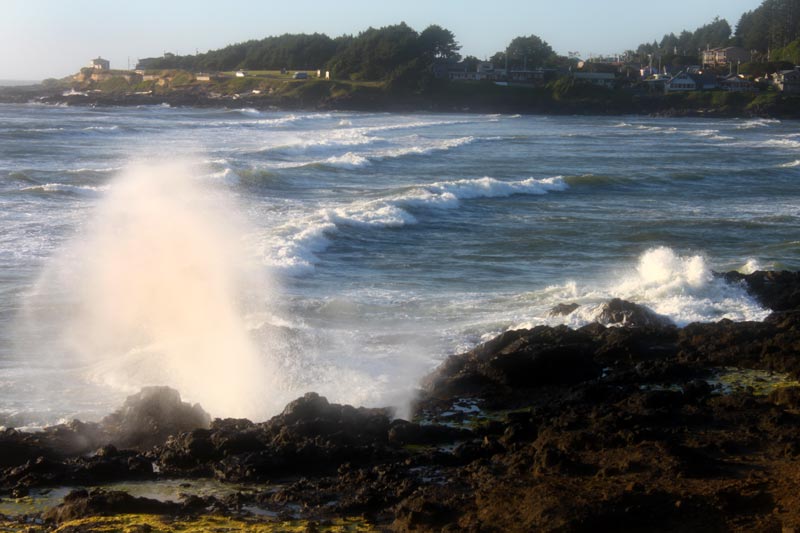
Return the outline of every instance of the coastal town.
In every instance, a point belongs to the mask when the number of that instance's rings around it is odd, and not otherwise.
[[[788,94],[800,94],[800,65],[757,76],[739,74],[739,67],[751,59],[752,53],[740,47],[724,47],[703,51],[701,64],[685,66],[679,70],[670,66],[657,66],[626,61],[622,58],[594,58],[576,63],[568,68],[512,68],[496,66],[490,61],[467,62],[441,60],[432,65],[431,70],[435,78],[458,82],[490,82],[500,86],[543,86],[560,78],[571,78],[577,82],[612,90],[616,89],[636,92],[663,93],[717,90],[748,93],[773,90]],[[88,66],[72,78],[79,83],[123,80],[130,84],[153,82],[160,86],[168,84],[177,76],[189,77],[187,81],[205,83],[233,78],[290,78],[294,80],[331,80],[331,71],[320,69],[307,71],[285,68],[278,72],[251,72],[241,69],[231,72],[202,72],[188,73],[179,71],[138,69],[131,71],[111,70],[109,60],[98,57],[91,60]]]
[[[543,38],[534,34],[514,36],[496,53],[479,58],[464,50],[453,32],[435,23],[419,31],[402,22],[333,38],[321,33],[286,33],[185,55],[165,51],[161,56],[140,58],[121,70],[99,55],[70,77],[45,79],[41,84],[24,87],[0,87],[0,102],[29,102],[83,105],[127,105],[160,104],[191,106],[237,106],[243,103],[254,108],[485,112],[539,114],[637,114],[683,116],[694,115],[800,117],[800,10],[789,0],[766,0],[758,8],[744,13],[734,25],[719,17],[691,31],[686,29],[614,54],[558,52]]]

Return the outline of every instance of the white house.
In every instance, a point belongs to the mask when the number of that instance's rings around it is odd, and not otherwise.
[[[110,70],[110,62],[98,56],[98,57],[90,61],[89,68],[96,70],[102,70],[100,71]]]
[[[703,64],[714,66],[749,62],[751,59],[751,53],[746,49],[739,47],[725,47],[723,48],[717,48],[703,51],[702,56]]]
[[[676,92],[695,91],[700,90],[698,83],[694,76],[684,71],[679,73],[665,83],[665,92]]]
[[[616,74],[609,72],[574,72],[573,76],[575,80],[594,85],[609,88],[613,88],[616,81]]]
[[[665,92],[681,92],[694,91],[711,90],[717,88],[717,83],[715,78],[710,74],[701,72],[693,73],[682,71],[665,83]]]
[[[797,67],[793,70],[787,70],[778,72],[773,75],[773,84],[781,91],[785,93],[792,94],[800,93],[800,70]]]
[[[718,81],[719,88],[731,92],[754,92],[756,88],[754,83],[740,75],[732,74],[721,78]]]

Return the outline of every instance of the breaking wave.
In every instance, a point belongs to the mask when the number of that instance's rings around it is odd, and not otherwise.
[[[737,129],[747,129],[760,128],[767,127],[773,124],[780,124],[782,121],[775,119],[755,119],[751,120],[748,120],[741,124],[737,126]]]
[[[108,185],[97,186],[83,185],[74,185],[58,183],[49,183],[40,185],[26,187],[20,190],[23,192],[44,193],[64,193],[68,194],[92,197],[100,196],[109,189]]]
[[[344,226],[371,227],[397,227],[417,223],[417,218],[407,210],[411,208],[452,209],[459,207],[462,200],[505,197],[517,194],[538,195],[567,190],[568,186],[561,176],[541,179],[532,178],[516,181],[503,181],[488,177],[441,182],[411,187],[388,198],[353,203],[343,207],[325,208],[299,222],[294,222],[279,228],[266,255],[271,266],[282,269],[291,274],[302,274],[310,271],[318,261],[317,254],[329,246],[331,237]]]
[[[763,320],[769,313],[752,298],[741,285],[728,283],[721,278],[714,275],[706,257],[699,255],[681,255],[667,247],[656,247],[647,250],[640,255],[635,265],[614,273],[609,281],[593,286],[583,286],[573,281],[563,286],[547,288],[551,294],[542,307],[532,313],[534,320],[516,324],[510,329],[529,328],[539,325],[565,323],[572,327],[580,327],[597,320],[604,304],[611,298],[621,298],[643,305],[668,318],[681,327],[692,322],[707,322],[728,319],[736,321],[749,320]],[[556,317],[548,316],[549,308],[558,303],[573,302],[579,304],[578,308],[567,316]],[[751,258],[739,269],[747,274],[760,268],[756,260]]]

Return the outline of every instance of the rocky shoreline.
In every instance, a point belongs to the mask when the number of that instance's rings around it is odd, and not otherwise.
[[[548,94],[530,93],[523,89],[509,93],[489,91],[484,87],[465,92],[446,88],[441,88],[429,94],[395,93],[372,87],[341,91],[309,84],[308,90],[267,92],[218,93],[199,86],[172,88],[168,90],[136,92],[106,92],[79,87],[79,91],[54,90],[43,87],[0,87],[0,103],[11,104],[39,103],[39,104],[96,107],[114,107],[166,105],[179,107],[306,111],[421,112],[448,113],[500,113],[504,114],[609,116],[636,115],[669,118],[693,117],[698,118],[759,118],[792,119],[800,118],[800,99],[788,97],[776,97],[772,102],[751,106],[735,105],[714,105],[691,100],[676,102],[660,95],[644,94],[609,94],[592,99],[566,97],[554,99]]]
[[[635,303],[609,301],[603,321],[574,330],[561,326],[507,332],[469,352],[452,356],[422,383],[411,421],[392,419],[391,411],[333,404],[312,392],[290,403],[281,414],[261,424],[242,419],[211,420],[201,407],[184,404],[174,390],[147,388],[99,423],[74,422],[31,434],[8,429],[0,433],[0,503],[31,501],[60,487],[71,490],[47,509],[18,513],[0,522],[0,530],[65,531],[170,531],[201,530],[304,531],[796,531],[800,523],[800,272],[724,273],[728,283],[742,283],[772,314],[762,322],[692,324],[680,329]],[[137,496],[119,488],[121,482],[159,484],[171,479],[184,480],[186,495],[174,501]],[[199,494],[193,486],[212,481],[233,490]]]

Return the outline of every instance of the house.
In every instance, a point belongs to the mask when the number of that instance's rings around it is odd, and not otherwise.
[[[613,88],[616,82],[616,74],[612,72],[573,72],[573,78],[577,81],[579,81],[593,85],[608,88]]]
[[[556,69],[544,68],[539,68],[535,69],[515,70],[510,70],[508,74],[508,79],[509,81],[533,84],[543,84],[555,78],[558,72]]]
[[[664,93],[666,84],[669,78],[663,77],[654,77],[643,80],[640,84],[639,87],[648,93]]]
[[[452,81],[470,81],[495,80],[505,76],[505,72],[495,68],[490,62],[479,62],[472,71],[466,62],[444,61],[437,61],[432,68],[433,75],[438,79],[448,79]]]
[[[212,77],[210,74],[204,73],[196,73],[195,76],[196,81],[205,82],[210,82]]]
[[[754,83],[740,75],[731,74],[727,76],[718,78],[718,85],[721,89],[732,92],[756,92],[756,87]]]
[[[700,71],[695,73],[683,71],[667,81],[664,88],[665,92],[683,92],[694,91],[711,90],[717,88],[717,82],[713,75]]]
[[[98,56],[98,57],[90,61],[89,68],[94,70],[105,71],[110,70],[110,62]]]
[[[800,68],[796,67],[795,69],[781,71],[773,74],[773,85],[781,91],[788,94],[800,94]]]
[[[746,49],[739,47],[726,47],[707,50],[702,52],[702,59],[703,65],[716,66],[744,63],[751,61],[751,53]]]

